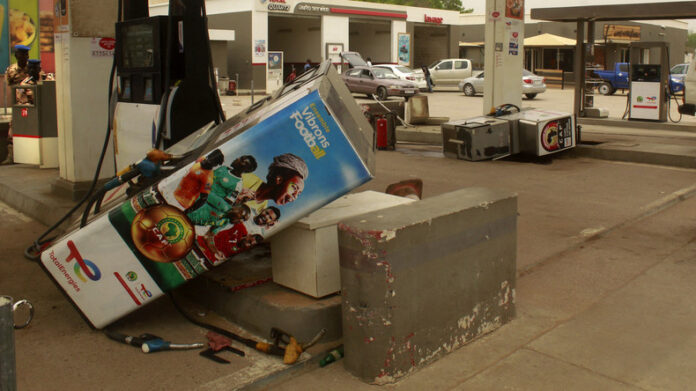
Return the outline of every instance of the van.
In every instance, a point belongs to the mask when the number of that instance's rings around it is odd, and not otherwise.
[[[436,61],[429,66],[428,67],[432,80],[435,85],[452,85],[457,86],[460,81],[471,76],[472,76],[472,62],[467,59],[458,59],[444,59]]]

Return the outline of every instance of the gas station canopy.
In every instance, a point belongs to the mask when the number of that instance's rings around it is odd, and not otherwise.
[[[671,19],[696,19],[696,1],[680,1],[678,2],[662,2],[616,5],[578,6],[572,7],[537,8],[530,11],[532,19],[556,22],[576,22],[576,52],[574,64],[575,84],[575,91],[574,114],[579,117],[585,116],[583,101],[584,97],[583,93],[585,81],[585,54],[586,39],[591,46],[594,42],[594,23],[600,21],[654,20]],[[587,37],[584,36],[587,30]]]
[[[696,1],[683,1],[679,2],[664,2],[616,5],[583,6],[569,7],[539,8],[531,10],[531,19],[561,22],[572,22],[580,20],[591,21],[611,21],[634,20],[679,19],[687,19],[696,18]]]

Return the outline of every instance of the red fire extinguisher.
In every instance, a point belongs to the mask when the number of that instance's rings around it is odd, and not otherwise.
[[[388,124],[387,120],[385,116],[380,116],[375,119],[376,138],[377,148],[380,149],[386,149],[388,146],[388,136],[387,134],[388,130],[387,128]]]

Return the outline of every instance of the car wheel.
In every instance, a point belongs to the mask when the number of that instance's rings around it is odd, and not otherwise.
[[[603,82],[603,83],[599,85],[598,90],[599,93],[603,95],[610,95],[614,94],[615,91],[611,84],[607,82]]]
[[[388,92],[386,88],[384,87],[378,87],[376,93],[377,91],[377,96],[379,100],[386,100],[388,97]]]
[[[529,99],[533,99],[538,95],[535,93],[528,93],[530,94],[525,94],[525,96]]]
[[[474,87],[470,84],[465,84],[462,90],[466,96],[473,96],[475,95],[475,91]]]

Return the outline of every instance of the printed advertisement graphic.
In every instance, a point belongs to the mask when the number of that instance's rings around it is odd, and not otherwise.
[[[256,40],[254,44],[254,56],[256,57],[260,57],[262,58],[266,56],[266,41],[264,40]]]
[[[410,65],[410,34],[406,33],[398,33],[398,49],[399,51],[398,56],[399,62],[398,60],[399,65],[403,65],[407,66]]]
[[[521,20],[524,18],[524,0],[506,0],[506,4],[505,15],[508,19],[509,18]]]
[[[54,24],[54,32],[56,33],[69,32],[69,0],[53,0]]]
[[[7,20],[8,14],[8,0],[0,0],[0,71],[4,73],[6,69],[9,65],[9,59],[11,55],[8,36],[9,32]]]
[[[42,69],[45,73],[55,73],[54,24],[54,4],[53,0],[39,0],[39,34],[38,41],[42,64],[41,63]]]
[[[8,23],[9,28],[10,48],[12,48],[16,45],[24,45],[32,47],[29,53],[30,58],[35,59],[39,59],[39,34],[40,28],[38,10],[38,1],[16,0],[9,0]],[[13,64],[16,60],[13,55],[10,60]]]
[[[318,93],[314,92],[292,104],[213,151],[205,157],[165,179],[158,185],[158,192],[167,204],[182,210],[195,227],[196,237],[193,253],[201,253],[207,265],[214,265],[259,243],[284,227],[368,180],[370,175],[341,130],[319,98]]]
[[[141,263],[132,253],[106,218],[102,218],[90,223],[89,230],[78,230],[42,254],[42,263],[55,280],[75,302],[95,327],[102,327],[163,294]]]

